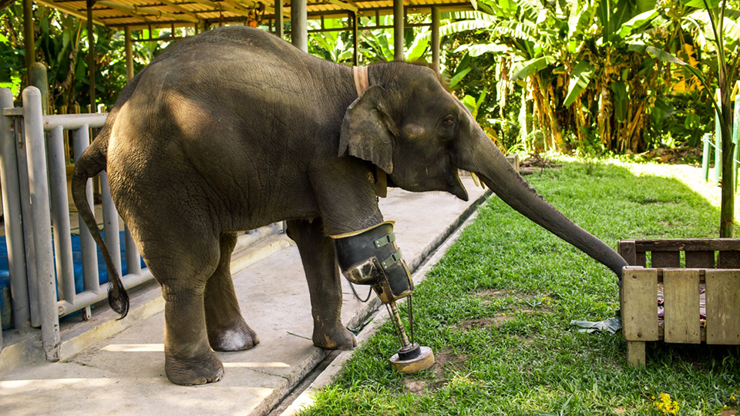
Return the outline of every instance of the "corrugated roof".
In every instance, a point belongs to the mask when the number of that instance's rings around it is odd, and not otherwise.
[[[92,6],[93,21],[97,24],[113,28],[121,28],[128,26],[133,28],[174,26],[178,27],[193,26],[200,22],[210,24],[258,21],[264,23],[275,19],[275,3],[271,1],[230,0],[99,0]],[[393,0],[308,0],[307,8],[309,19],[316,19],[322,16],[331,16],[344,17],[348,12],[357,11],[358,16],[372,16],[392,13]],[[432,6],[438,6],[443,11],[473,9],[469,0],[403,0],[408,14],[428,13]],[[87,15],[87,2],[83,0],[35,0],[39,3],[85,19]],[[282,5],[285,20],[290,21],[290,0],[285,0]]]

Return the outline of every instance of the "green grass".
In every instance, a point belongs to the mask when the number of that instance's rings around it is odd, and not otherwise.
[[[569,326],[571,319],[600,320],[617,315],[619,307],[618,290],[613,272],[534,224],[495,198],[481,208],[477,217],[414,293],[415,338],[434,349],[438,362],[432,369],[409,376],[392,371],[387,360],[399,345],[388,323],[350,358],[335,382],[321,391],[306,415],[517,415],[540,414],[586,415],[601,414],[665,414],[656,403],[664,392],[679,405],[678,415],[734,414],[740,395],[740,350],[736,347],[648,343],[646,369],[630,368],[626,361],[626,344],[621,335],[579,333]],[[677,179],[650,174],[675,174],[672,167],[601,162],[596,167],[565,161],[561,170],[551,170],[528,177],[536,189],[571,219],[615,248],[619,239],[716,237],[720,213],[709,201]]]

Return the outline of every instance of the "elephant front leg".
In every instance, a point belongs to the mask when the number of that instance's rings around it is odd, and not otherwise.
[[[317,347],[328,349],[352,349],[357,345],[354,335],[341,323],[341,313],[342,299],[341,282],[335,260],[334,245],[330,238],[324,235],[323,225],[321,219],[317,219],[312,222],[298,220],[288,221],[287,235],[296,242],[299,250],[307,279],[309,289],[314,325],[312,340]]]
[[[220,239],[220,257],[217,269],[207,282],[205,292],[205,305],[206,323],[209,343],[215,351],[238,351],[252,348],[259,343],[256,333],[247,325],[242,316],[235,292],[230,270],[231,255],[236,244],[237,238],[236,233],[224,233]]]

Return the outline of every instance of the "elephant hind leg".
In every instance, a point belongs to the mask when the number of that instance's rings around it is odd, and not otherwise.
[[[315,346],[327,349],[353,349],[357,344],[354,336],[341,322],[342,291],[340,277],[336,263],[334,246],[332,240],[324,234],[323,223],[320,219],[316,219],[312,222],[300,220],[288,221],[287,227],[288,236],[295,241],[299,250],[307,279],[314,321],[313,340]]]
[[[165,303],[165,372],[171,382],[182,385],[194,385],[220,381],[224,372],[222,363],[212,351],[207,338],[204,308],[204,295],[207,279],[217,267],[218,259],[218,243],[216,239],[201,238],[196,240],[171,233],[167,241],[171,243],[166,248],[155,244],[147,244],[148,240],[144,240],[142,253],[151,271],[162,287],[162,292]]]
[[[205,291],[205,307],[206,323],[209,342],[212,348],[217,351],[236,351],[250,349],[259,343],[256,333],[247,325],[242,316],[235,292],[230,270],[231,255],[238,239],[235,232],[221,234],[220,241],[220,257],[218,267],[208,280]]]

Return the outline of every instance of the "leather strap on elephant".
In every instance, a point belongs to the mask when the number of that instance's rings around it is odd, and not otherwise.
[[[369,87],[369,79],[367,67],[352,66],[354,83],[359,98]],[[376,166],[375,181],[375,191],[377,196],[384,198],[387,196],[387,176],[385,171]]]
[[[409,270],[395,241],[395,235],[393,231],[393,222],[384,222],[366,229],[346,234],[330,236],[334,241],[338,263],[345,277],[352,283],[370,285],[377,294],[381,301],[386,304],[407,296],[413,291],[413,284]]]
[[[358,96],[361,96],[363,92],[369,88],[369,80],[367,67],[363,67],[353,66],[353,76],[356,89]]]

